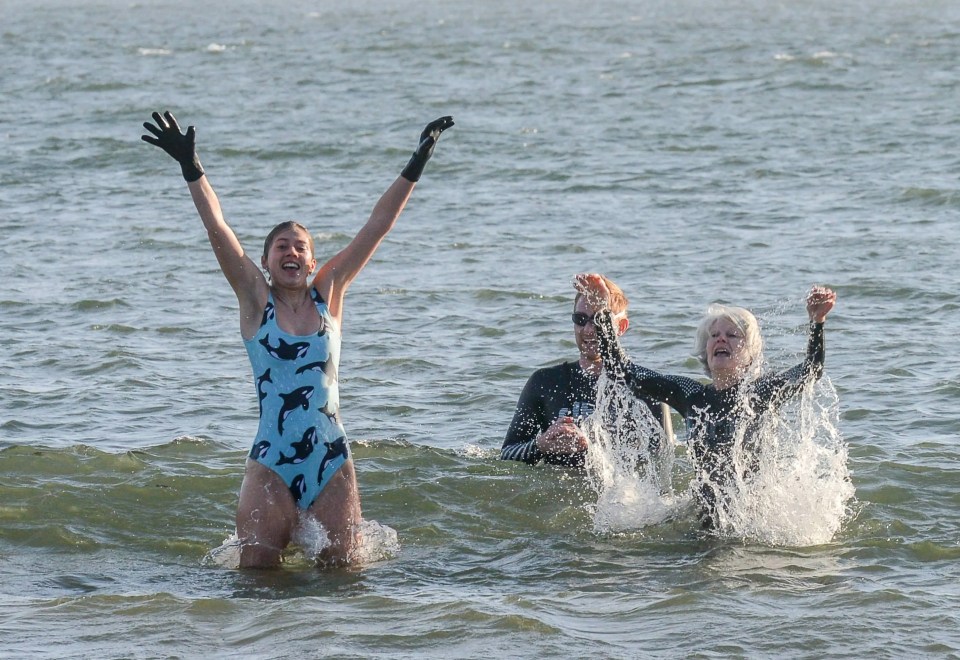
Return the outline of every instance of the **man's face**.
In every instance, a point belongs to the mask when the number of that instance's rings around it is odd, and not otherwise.
[[[591,361],[601,360],[598,347],[596,328],[593,322],[594,315],[599,311],[599,307],[589,304],[586,296],[580,296],[574,308],[574,315],[580,320],[586,319],[585,324],[581,326],[574,322],[574,329],[575,339],[581,358]]]

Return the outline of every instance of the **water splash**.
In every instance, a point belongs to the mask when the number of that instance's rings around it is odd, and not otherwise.
[[[240,555],[242,543],[235,533],[224,540],[222,544],[218,547],[210,550],[201,561],[201,565],[205,567],[215,568],[238,569],[240,564]]]
[[[364,520],[360,523],[359,542],[353,551],[351,565],[364,565],[393,558],[399,554],[401,547],[396,530],[373,520]],[[284,563],[300,563],[319,564],[322,551],[330,545],[328,532],[319,521],[311,518],[305,518],[295,531],[291,547],[283,555]],[[220,546],[209,551],[201,561],[201,566],[230,569],[239,569],[242,542],[234,532]]]
[[[292,544],[297,547],[307,561],[314,563],[318,562],[324,549],[331,545],[327,531],[321,523],[314,518],[301,515],[300,522],[293,534]]]
[[[829,543],[845,523],[855,515],[854,488],[849,477],[847,447],[839,430],[839,397],[826,375],[776,412],[766,414],[750,431],[746,442],[741,428],[733,446],[733,478],[726,484],[710,483],[719,496],[717,536],[753,541],[776,546],[801,547]],[[675,492],[673,485],[676,469],[674,444],[663,437],[662,430],[646,407],[621,386],[603,377],[598,385],[597,412],[583,423],[591,440],[586,462],[589,479],[598,496],[592,512],[594,527],[599,533],[634,530],[664,522],[688,510],[699,484],[709,480],[705,473],[694,474],[689,492]],[[661,441],[651,446],[637,439],[652,435]]]
[[[853,513],[855,491],[850,479],[847,447],[838,429],[839,415],[838,397],[828,377],[824,376],[821,380],[806,387],[800,395],[776,412],[765,414],[748,444],[757,451],[744,450],[744,437],[738,436],[734,446],[734,474],[730,483],[722,485],[711,484],[719,491],[721,504],[718,508],[718,535],[752,540],[771,545],[799,547],[829,543]]]
[[[644,404],[631,394],[624,385],[613,382],[603,374],[599,382],[596,411],[582,423],[590,440],[585,463],[589,481],[597,493],[597,502],[592,507],[594,529],[599,532],[617,532],[638,529],[663,522],[673,517],[689,498],[675,493],[672,484],[675,450],[673,439],[664,437],[663,429]]]
[[[361,524],[361,542],[354,552],[354,561],[358,564],[364,565],[393,558],[399,555],[401,547],[396,530],[388,526],[372,520],[363,520]]]

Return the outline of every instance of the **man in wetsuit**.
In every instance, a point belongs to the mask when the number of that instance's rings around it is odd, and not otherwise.
[[[630,327],[627,312],[628,300],[619,287],[606,277],[593,274],[580,274],[575,277],[576,294],[572,317],[575,339],[580,355],[578,360],[539,369],[530,376],[522,392],[501,449],[501,459],[522,461],[532,465],[542,461],[553,464],[583,467],[589,440],[579,424],[594,411],[597,394],[597,385],[602,366],[593,318],[605,303],[592,294],[593,289],[587,285],[588,278],[601,276],[611,293],[609,305],[617,332],[622,335]],[[657,421],[662,422],[661,408],[658,403],[644,399]]]

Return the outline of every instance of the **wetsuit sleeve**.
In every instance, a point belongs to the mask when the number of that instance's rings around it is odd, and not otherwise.
[[[758,383],[756,390],[761,401],[770,405],[777,406],[796,394],[811,380],[817,380],[822,376],[825,359],[824,330],[824,323],[811,323],[807,347],[806,359],[800,364],[790,369],[769,378],[762,378]]]
[[[518,401],[514,415],[505,437],[501,450],[501,459],[522,461],[529,464],[534,464],[540,461],[545,455],[536,447],[536,437],[550,424],[546,416],[537,372],[528,379]]]
[[[689,411],[689,402],[692,395],[703,390],[704,386],[696,380],[681,376],[661,374],[627,360],[624,371],[624,381],[635,396],[663,402],[678,411],[682,416],[686,417]]]
[[[693,379],[677,376],[666,376],[636,364],[629,359],[612,324],[612,313],[608,310],[604,310],[595,316],[598,342],[605,372],[614,380],[623,380],[636,397],[649,401],[663,402],[676,410],[686,418],[689,406],[688,402],[691,395],[702,390],[704,386]]]

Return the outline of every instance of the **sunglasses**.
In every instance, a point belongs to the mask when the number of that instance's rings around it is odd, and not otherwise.
[[[593,323],[596,327],[596,314],[590,315],[581,312],[577,312],[572,314],[572,320],[575,325],[579,327],[585,327],[589,323]]]

